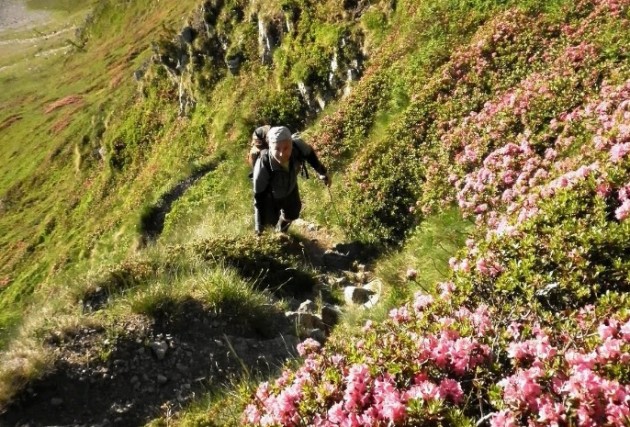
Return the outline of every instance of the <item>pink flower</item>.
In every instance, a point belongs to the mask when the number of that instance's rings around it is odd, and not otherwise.
[[[544,396],[537,401],[538,411],[538,417],[537,421],[544,424],[544,425],[557,426],[559,425],[558,421],[564,420],[565,416],[564,411],[564,407],[559,403],[555,402],[548,396]]]
[[[438,283],[438,288],[441,292],[440,297],[445,298],[451,294],[455,290],[455,286],[453,282],[449,281],[447,282],[442,282]]]
[[[328,411],[328,419],[334,423],[341,424],[347,419],[347,415],[343,409],[343,406],[341,402],[338,402],[332,405]]]
[[[598,349],[598,353],[603,360],[605,361],[614,359],[620,356],[621,352],[622,340],[616,339],[607,339]]]
[[[605,183],[602,183],[597,186],[596,190],[596,194],[601,197],[606,197],[610,194],[611,190],[611,188],[609,184]]]
[[[504,410],[494,414],[490,420],[490,427],[518,427],[519,425],[516,418],[514,414],[507,410]]]
[[[396,324],[402,324],[408,322],[411,318],[410,314],[407,309],[407,308],[403,306],[403,307],[391,309],[389,313],[389,318],[393,320]]]
[[[609,152],[612,163],[617,163],[623,159],[630,151],[630,143],[619,143],[614,145],[613,145]]]
[[[321,344],[315,340],[311,338],[307,338],[306,340],[298,344],[297,347],[298,354],[303,357],[304,357],[310,354],[317,353],[321,347]]]
[[[424,294],[421,292],[417,292],[414,296],[414,300],[413,307],[416,312],[422,312],[427,307],[432,304],[434,300],[432,296],[428,294]]]
[[[615,216],[619,221],[623,221],[627,218],[630,213],[630,199],[624,201],[620,207],[615,210]]]
[[[452,379],[446,378],[440,383],[438,393],[439,397],[445,400],[450,399],[454,404],[459,404],[463,398],[463,391],[461,385],[458,381]]]
[[[529,347],[527,343],[519,342],[513,342],[508,345],[508,357],[518,360],[523,360],[529,356]]]
[[[520,337],[520,330],[521,326],[520,323],[514,322],[512,322],[508,327],[506,330],[511,337],[517,339]]]
[[[243,419],[244,423],[253,424],[259,424],[261,419],[261,415],[258,409],[255,405],[251,404],[248,404],[243,414]]]
[[[607,421],[609,422],[611,426],[622,427],[627,426],[628,421],[630,421],[630,406],[627,401],[623,404],[618,405],[613,403],[609,403],[606,408]]]
[[[568,350],[565,354],[565,359],[570,366],[579,369],[592,369],[595,365],[597,359],[596,354],[584,354],[577,352],[573,350]]]
[[[608,324],[603,323],[599,325],[598,330],[599,337],[603,341],[609,338],[615,337],[617,335],[618,327],[618,322],[613,320],[609,320]]]

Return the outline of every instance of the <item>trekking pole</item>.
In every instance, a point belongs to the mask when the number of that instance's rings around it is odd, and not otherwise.
[[[331,204],[335,213],[336,214],[339,225],[342,226],[341,217],[334,202],[332,192],[330,186],[327,186],[327,188],[330,199]]]

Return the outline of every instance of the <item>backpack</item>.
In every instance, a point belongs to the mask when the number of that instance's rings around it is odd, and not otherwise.
[[[252,135],[250,150],[247,155],[246,160],[252,170],[256,162],[262,151],[269,148],[269,146],[266,137],[267,133],[271,127],[270,125],[266,125],[257,128]]]

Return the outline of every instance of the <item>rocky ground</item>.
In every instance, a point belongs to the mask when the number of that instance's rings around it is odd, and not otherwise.
[[[268,323],[252,325],[223,313],[213,312],[192,299],[154,318],[139,316],[121,321],[113,330],[84,327],[70,336],[53,336],[46,341],[58,362],[53,371],[29,386],[0,417],[0,426],[140,426],[156,417],[174,413],[201,393],[223,385],[232,377],[244,373],[269,375],[278,370],[286,360],[296,356],[296,345],[307,336],[324,342],[344,309],[344,303],[325,299],[319,308],[311,300],[330,294],[333,287],[343,292],[346,304],[370,306],[376,302],[380,290],[373,287],[376,282],[368,270],[370,250],[355,244],[334,244],[329,236],[313,224],[298,222],[303,238],[288,237],[290,250],[302,254],[305,262],[320,272],[319,285],[308,295],[289,301],[291,311],[283,313],[270,305]]]
[[[44,22],[49,18],[49,13],[44,11],[34,11],[27,9],[23,1],[19,0],[2,0],[0,3],[0,33],[5,30],[14,29],[22,29],[35,26]]]

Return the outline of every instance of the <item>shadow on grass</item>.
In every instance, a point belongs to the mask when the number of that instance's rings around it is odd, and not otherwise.
[[[165,218],[172,208],[173,203],[179,199],[193,184],[207,174],[215,170],[218,164],[222,159],[217,160],[201,166],[188,177],[178,183],[170,190],[161,196],[157,203],[146,208],[142,213],[140,219],[140,224],[141,246],[150,241],[155,241],[161,234],[164,228]]]
[[[180,409],[201,393],[223,387],[234,376],[268,375],[277,371],[288,358],[295,356],[296,337],[283,333],[287,328],[286,324],[275,324],[278,312],[261,313],[256,322],[241,322],[230,314],[230,307],[217,307],[210,311],[199,301],[190,299],[165,301],[153,314],[153,318],[137,316],[120,325],[114,333],[85,328],[63,341],[49,342],[60,354],[59,360],[51,373],[33,382],[15,398],[13,403],[0,417],[0,425],[104,425],[140,426],[157,417],[166,415],[170,411]],[[252,326],[263,321],[275,325],[263,333]]]

